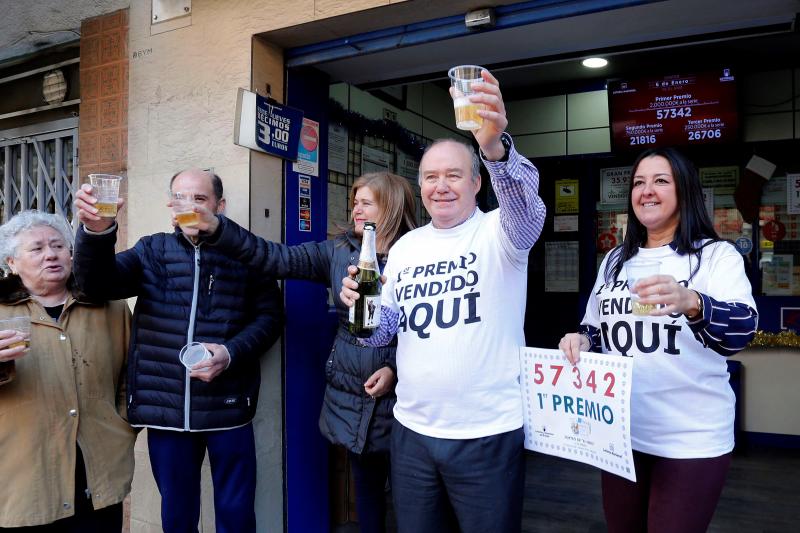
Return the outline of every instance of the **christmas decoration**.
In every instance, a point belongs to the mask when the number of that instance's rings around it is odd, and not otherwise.
[[[396,122],[384,119],[370,119],[357,112],[346,109],[337,101],[330,99],[328,103],[330,122],[344,126],[350,131],[356,131],[365,136],[372,136],[385,139],[395,144],[397,148],[418,160],[420,160],[427,144],[421,136],[413,134]]]

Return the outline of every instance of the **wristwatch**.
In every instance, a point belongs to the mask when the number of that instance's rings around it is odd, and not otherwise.
[[[509,157],[510,150],[513,144],[511,137],[506,131],[501,134],[500,140],[504,147],[505,151],[503,156],[499,159],[492,162],[507,162]],[[484,152],[480,149],[480,155],[484,160],[489,161]]]
[[[688,320],[694,320],[698,318],[703,316],[704,310],[703,299],[698,291],[694,291],[697,297],[697,304],[698,312],[692,316],[686,315]]]

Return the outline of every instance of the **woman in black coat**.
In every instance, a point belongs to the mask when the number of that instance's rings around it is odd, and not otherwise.
[[[321,432],[332,444],[344,446],[348,451],[356,485],[356,504],[362,533],[385,532],[385,487],[389,472],[390,433],[393,419],[396,341],[385,347],[375,348],[361,346],[348,331],[348,310],[338,298],[334,298],[338,317],[337,333],[326,364],[326,387],[319,423]],[[376,247],[382,270],[389,249],[403,234],[415,227],[415,197],[408,180],[390,173],[370,173],[359,177],[351,187],[352,222],[341,234],[322,242],[309,242],[294,246],[288,246],[263,240],[243,230],[229,220],[223,218],[215,245],[240,260],[261,270],[269,277],[300,279],[325,283],[337,295],[349,265],[358,265],[364,222],[376,222]]]

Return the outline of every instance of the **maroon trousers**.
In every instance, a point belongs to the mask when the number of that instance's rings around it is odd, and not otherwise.
[[[609,533],[702,533],[707,530],[720,496],[731,460],[731,453],[713,458],[691,459],[670,459],[633,451],[637,483],[606,472],[602,473],[603,506]]]

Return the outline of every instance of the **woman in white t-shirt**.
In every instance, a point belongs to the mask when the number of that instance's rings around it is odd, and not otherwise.
[[[603,503],[609,533],[656,532],[705,532],[714,513],[731,459],[735,398],[729,384],[725,358],[740,351],[753,337],[757,323],[757,313],[741,256],[733,245],[719,238],[707,213],[696,169],[683,155],[671,148],[645,150],[635,161],[630,182],[627,231],[623,243],[607,254],[600,268],[579,332],[565,335],[558,346],[573,364],[578,363],[580,351],[598,351],[635,357],[631,401],[631,437],[637,481],[633,482],[603,471],[602,475]],[[660,274],[640,279],[629,289],[624,264],[632,259],[660,262]],[[646,316],[633,315],[630,293],[636,294],[642,306],[655,305]]]

